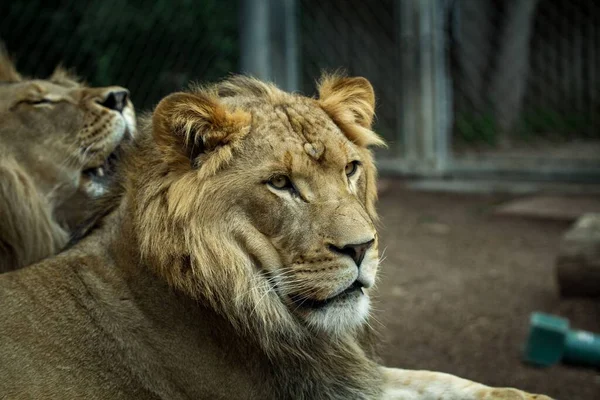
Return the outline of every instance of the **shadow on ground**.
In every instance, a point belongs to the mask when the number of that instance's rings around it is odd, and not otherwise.
[[[554,277],[554,262],[561,236],[570,225],[565,222],[518,218],[492,215],[492,208],[510,197],[499,195],[463,195],[406,191],[399,182],[393,182],[381,196],[378,208],[381,216],[381,249],[385,249],[383,266],[379,277],[378,294],[374,305],[376,321],[370,322],[382,335],[383,342],[379,351],[386,365],[405,368],[443,371],[495,386],[514,386],[528,391],[547,394],[561,400],[600,400],[600,371],[559,365],[546,369],[535,368],[521,363],[521,349],[527,334],[529,314],[534,311],[555,313],[570,319],[574,327],[600,332],[600,301],[586,300],[563,300],[559,298]]]

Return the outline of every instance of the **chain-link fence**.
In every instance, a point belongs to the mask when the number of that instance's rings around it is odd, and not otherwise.
[[[349,74],[366,76],[374,85],[378,98],[376,130],[386,138],[391,148],[379,158],[390,157],[393,163],[380,165],[401,171],[451,171],[459,161],[477,157],[482,160],[519,155],[521,159],[578,160],[599,169],[600,145],[599,89],[600,83],[600,5],[593,0],[381,0],[104,0],[72,1],[13,0],[0,3],[0,37],[17,60],[19,70],[27,75],[42,77],[49,75],[58,62],[74,69],[92,85],[121,85],[129,88],[138,110],[151,108],[162,96],[186,86],[189,81],[213,81],[233,72],[248,71],[262,78],[272,79],[287,89],[314,94],[314,82],[323,70],[345,69]]]
[[[599,167],[600,157],[599,101],[600,43],[600,4],[592,0],[571,1],[564,0],[388,0],[373,2],[354,0],[300,0],[300,35],[303,90],[307,91],[321,69],[345,68],[352,74],[365,76],[372,81],[379,97],[377,129],[392,145],[388,156],[394,158],[396,164],[414,158],[414,163],[431,165],[433,169],[452,169],[452,162],[477,158],[482,162],[504,158],[504,166],[515,167],[515,156],[525,164],[535,158],[538,169],[540,158],[552,162],[568,159],[578,165]],[[421,168],[408,165],[415,172]],[[500,168],[490,164],[490,169]]]
[[[360,75],[370,79],[378,95],[377,122],[377,131],[389,140],[393,140],[397,125],[397,111],[395,107],[397,99],[398,86],[396,37],[397,29],[394,13],[394,0],[386,0],[374,2],[367,2],[360,0],[337,0],[331,1],[309,0],[300,0],[300,7],[301,67],[303,91],[311,94],[314,90],[314,82],[323,70],[333,71],[341,68],[351,75]]]
[[[213,81],[238,70],[239,51],[238,44],[238,0],[97,0],[79,1],[13,0],[0,2],[0,37],[16,60],[19,71],[28,76],[47,77],[59,62],[76,72],[93,85],[123,85],[131,91],[133,101],[138,109],[149,109],[163,96],[186,86],[191,81]]]
[[[600,71],[600,5],[593,0],[568,1],[564,0],[481,0],[455,2],[455,17],[450,24],[452,39],[450,43],[455,99],[455,149],[459,152],[485,149],[524,155],[543,154],[550,157],[565,157],[578,159],[595,158],[600,154],[599,83],[597,76]]]

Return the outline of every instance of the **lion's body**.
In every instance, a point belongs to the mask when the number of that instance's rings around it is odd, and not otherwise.
[[[0,391],[7,398],[18,398],[26,393],[32,398],[62,399],[69,398],[102,399],[263,399],[286,398],[290,390],[305,394],[294,398],[314,399],[324,397],[325,389],[338,389],[325,398],[356,398],[350,386],[346,387],[348,371],[342,360],[331,353],[331,349],[316,347],[310,351],[315,363],[292,363],[294,357],[270,361],[253,340],[241,337],[226,320],[208,308],[198,307],[196,302],[175,292],[142,271],[124,273],[118,270],[110,256],[94,253],[100,250],[97,243],[106,234],[96,233],[80,245],[50,260],[15,273],[7,273],[0,281],[0,318],[6,322],[0,329],[4,338],[0,343]],[[338,382],[330,387],[321,387],[327,377]]]
[[[99,250],[96,242],[87,241],[80,246],[44,263],[2,277],[0,284],[0,313],[5,323],[2,328],[3,337],[20,337],[15,341],[3,339],[0,343],[1,374],[0,391],[7,398],[18,398],[26,392],[30,398],[65,399],[69,398],[102,399],[183,399],[220,398],[250,398],[262,399],[269,398],[256,382],[264,383],[266,377],[260,363],[229,351],[235,339],[217,315],[195,307],[190,299],[180,296],[146,275],[125,276],[119,273],[110,257],[94,253]],[[94,241],[104,236],[95,234]]]
[[[9,398],[188,399],[332,399],[480,400],[489,398],[490,388],[447,375],[381,368],[362,347],[368,333],[369,289],[373,284],[379,262],[375,229],[375,170],[368,146],[381,141],[370,129],[375,97],[366,79],[332,77],[321,81],[319,100],[283,93],[274,87],[252,79],[235,78],[211,88],[171,95],[161,101],[124,160],[121,200],[107,217],[100,219],[85,239],[61,254],[28,268],[0,276],[0,376],[0,392]],[[533,399],[524,392],[501,391],[505,399]]]
[[[102,88],[88,88],[59,68],[48,80],[24,79],[15,71],[0,42],[0,222],[0,272],[19,268],[54,254],[66,244],[71,230],[86,216],[86,210],[105,188],[108,171],[103,170],[100,177],[93,172],[102,166],[123,139],[127,139],[135,131],[135,117],[131,103],[121,105],[101,103],[115,93],[127,93],[124,89],[116,87]]]

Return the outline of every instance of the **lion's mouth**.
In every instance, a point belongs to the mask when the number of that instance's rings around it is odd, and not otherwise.
[[[117,169],[120,158],[123,151],[124,144],[131,141],[133,137],[133,135],[129,129],[127,129],[124,136],[118,144],[108,156],[104,160],[100,165],[84,169],[81,173],[93,181],[101,183],[104,180],[114,175]]]
[[[104,178],[113,174],[116,169],[116,167],[118,160],[118,154],[119,146],[112,152],[111,152],[101,165],[83,170],[82,173],[87,176],[94,180],[100,180]]]
[[[291,301],[295,303],[299,308],[315,309],[319,309],[327,306],[334,302],[342,300],[355,296],[360,296],[364,294],[363,289],[364,285],[357,279],[353,284],[341,292],[331,297],[324,300],[318,300],[312,299],[299,295],[294,295],[290,296]]]

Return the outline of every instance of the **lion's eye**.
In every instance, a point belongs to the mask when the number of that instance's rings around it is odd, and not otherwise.
[[[27,103],[35,106],[40,105],[52,104],[52,101],[46,98],[40,98],[42,99],[30,100],[26,100],[25,102]]]
[[[360,162],[358,161],[353,161],[349,163],[348,163],[345,168],[345,173],[347,177],[350,177],[355,174],[358,169],[358,167],[360,164]]]
[[[283,175],[279,175],[272,177],[268,182],[269,185],[274,188],[279,190],[283,190],[290,189],[293,187],[290,180],[287,176]]]

